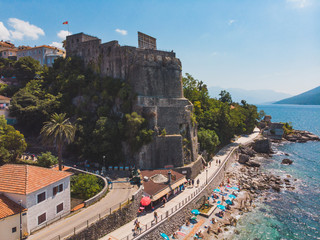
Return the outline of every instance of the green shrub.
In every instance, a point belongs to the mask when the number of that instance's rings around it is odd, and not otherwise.
[[[41,155],[37,157],[38,166],[44,167],[48,168],[58,163],[58,158],[53,155],[52,154],[51,152],[47,152],[45,153],[41,153]]]
[[[71,196],[75,198],[80,198],[84,200],[86,200],[92,197],[101,191],[102,187],[103,187],[101,183],[99,178],[97,176],[89,174],[81,174],[73,176],[72,175],[71,182]]]

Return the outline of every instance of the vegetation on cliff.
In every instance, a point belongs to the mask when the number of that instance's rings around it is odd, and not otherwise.
[[[57,59],[51,68],[40,67],[28,58],[24,60],[29,63],[20,62],[18,68],[13,67],[10,72],[9,66],[18,66],[15,62],[7,63],[0,65],[0,71],[21,77],[16,71],[28,72],[28,79],[24,78],[19,79],[20,86],[12,97],[12,101],[10,109],[12,116],[16,117],[18,121],[17,127],[28,137],[32,136],[38,137],[45,122],[49,121],[53,113],[64,113],[76,127],[75,141],[66,148],[66,153],[83,160],[90,160],[102,163],[105,155],[105,164],[116,164],[123,161],[122,150],[124,144],[128,146],[131,153],[137,152],[143,145],[151,141],[153,131],[147,128],[147,124],[145,119],[132,111],[132,104],[135,99],[135,95],[128,84],[122,80],[99,76],[89,68],[85,68],[82,59],[75,58]],[[2,86],[2,93],[8,95],[9,91],[6,86]]]
[[[242,100],[241,104],[233,102],[230,94],[226,91],[221,91],[219,99],[211,98],[210,99],[207,87],[203,82],[193,78],[188,72],[183,79],[183,84],[184,96],[192,102],[194,106],[194,113],[198,126],[198,140],[202,150],[206,150],[210,154],[214,153],[214,152],[219,145],[224,145],[230,142],[235,135],[246,134],[251,133],[256,125],[260,116],[257,111],[257,107],[246,103],[246,101]]]

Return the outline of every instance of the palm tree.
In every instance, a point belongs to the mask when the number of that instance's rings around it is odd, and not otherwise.
[[[62,170],[62,152],[64,143],[67,142],[68,144],[72,142],[74,139],[76,129],[75,126],[70,123],[69,118],[66,118],[66,113],[56,114],[58,113],[53,113],[50,120],[49,121],[44,123],[44,125],[41,130],[41,134],[44,140],[48,143],[55,144],[58,154],[59,170]]]

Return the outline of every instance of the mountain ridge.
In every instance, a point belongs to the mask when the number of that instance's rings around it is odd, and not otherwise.
[[[292,97],[283,99],[274,103],[275,104],[288,104],[307,105],[320,105],[320,86],[310,90],[297,95]]]

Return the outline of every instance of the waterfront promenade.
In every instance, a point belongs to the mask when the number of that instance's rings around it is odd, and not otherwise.
[[[196,177],[195,182],[199,179],[201,185],[205,183],[207,179],[214,175],[219,169],[223,162],[227,157],[232,150],[238,146],[242,144],[247,144],[256,138],[259,134],[259,129],[255,128],[253,133],[249,135],[242,136],[234,142],[221,149],[212,160],[212,163],[203,171]],[[193,193],[197,187],[196,183],[194,187],[188,187],[182,192],[180,194],[173,198],[165,204],[165,207],[160,207],[156,209],[158,216],[161,216],[176,206]],[[132,221],[112,232],[108,234],[104,237],[99,239],[106,240],[112,240],[133,239],[132,231],[134,227],[134,219]],[[154,217],[152,212],[139,217],[138,218],[141,228],[144,229],[146,225],[149,227],[151,222]],[[220,160],[221,164],[216,164],[216,160]],[[137,235],[137,240],[139,237]]]

